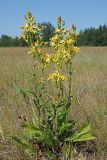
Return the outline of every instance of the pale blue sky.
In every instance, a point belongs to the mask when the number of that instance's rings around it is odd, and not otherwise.
[[[21,31],[19,26],[25,23],[24,18],[24,16],[27,11],[31,11],[35,17],[35,19],[39,22],[49,21],[50,22],[54,25],[56,25],[56,19],[58,16],[62,16],[65,21],[66,21],[67,27],[71,24],[73,24],[77,25],[78,30],[83,29],[90,26],[97,27],[101,24],[103,25],[104,23],[107,24],[107,0],[0,0],[0,35],[2,34],[6,34],[14,36],[18,36],[19,35]]]

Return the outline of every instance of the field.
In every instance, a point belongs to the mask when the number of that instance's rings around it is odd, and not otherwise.
[[[77,127],[85,124],[86,122],[90,122],[93,126],[93,133],[97,138],[93,144],[88,142],[87,145],[88,151],[90,147],[90,152],[97,149],[96,154],[92,153],[92,157],[89,158],[95,160],[93,159],[102,160],[107,159],[107,100],[107,47],[83,47],[78,55],[76,55],[75,60],[73,65],[74,69],[72,80],[72,85],[73,93],[77,96],[79,104],[73,107],[72,116],[76,120],[74,121],[78,121]],[[20,118],[25,116],[29,117],[30,113],[30,108],[27,107],[20,94],[18,92],[16,88],[20,86],[27,89],[32,88],[36,82],[33,76],[34,70],[32,66],[32,61],[30,57],[27,53],[30,50],[27,48],[0,48],[0,123],[3,129],[4,133],[5,140],[0,140],[0,160],[17,160],[30,159],[29,157],[25,157],[24,153],[15,147],[12,142],[11,137],[14,133],[20,132],[20,127],[22,119]],[[82,148],[86,151],[86,146]],[[50,53],[52,49],[48,49]],[[40,73],[36,73],[37,76]]]

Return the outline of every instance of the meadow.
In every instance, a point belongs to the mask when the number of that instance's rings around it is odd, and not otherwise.
[[[78,102],[73,108],[72,115],[73,119],[77,122],[77,127],[85,124],[83,123],[90,122],[93,126],[93,133],[97,138],[94,143],[86,142],[85,147],[83,145],[83,153],[90,149],[90,159],[102,160],[107,159],[107,99],[107,47],[81,47],[81,52],[75,56],[73,67],[74,69],[72,78],[72,82],[73,86],[72,87],[73,93],[77,96]],[[17,88],[20,86],[27,89],[31,88],[32,89],[36,83],[36,77],[39,73],[35,71],[32,65],[32,59],[27,53],[29,50],[29,48],[0,48],[0,123],[3,129],[4,133],[5,140],[0,139],[0,160],[17,160],[30,159],[29,157],[25,157],[24,153],[20,149],[15,147],[12,141],[11,136],[15,133],[20,133],[21,124],[25,116],[29,117],[31,112],[29,107],[27,107],[21,95],[18,93]],[[52,52],[51,48],[47,48],[48,52]],[[33,75],[35,72],[35,78]]]

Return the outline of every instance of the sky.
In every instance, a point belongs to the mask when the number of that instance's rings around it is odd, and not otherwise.
[[[72,24],[76,25],[78,30],[87,28],[92,26],[93,27],[97,27],[100,25],[107,24],[107,0],[0,0],[0,35],[5,34],[15,37],[15,36],[19,36],[21,32],[20,26],[24,24],[25,24],[24,15],[25,15],[27,11],[31,11],[35,18],[37,22],[50,22],[54,25],[56,26],[56,20],[58,16],[61,16],[66,22],[66,27],[68,27]]]

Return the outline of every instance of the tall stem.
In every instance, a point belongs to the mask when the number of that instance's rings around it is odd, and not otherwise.
[[[71,102],[71,92],[72,94],[71,90],[71,86],[72,74],[72,62],[70,62],[69,65],[69,80],[68,81],[69,91],[68,95],[69,93],[69,102]]]

